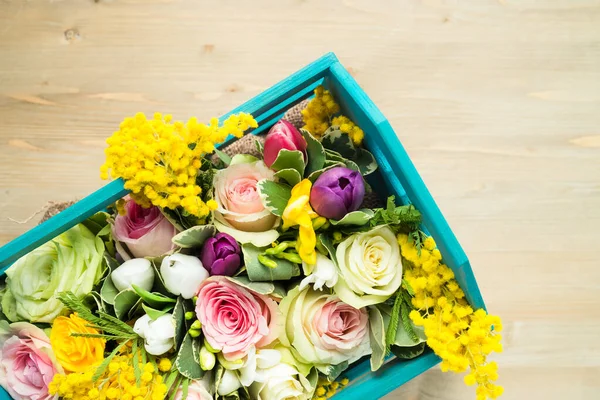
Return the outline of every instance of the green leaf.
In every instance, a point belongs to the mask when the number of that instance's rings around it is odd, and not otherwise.
[[[103,301],[111,305],[114,305],[115,298],[119,292],[112,282],[111,275],[105,278],[100,290],[100,295]]]
[[[279,284],[274,283],[274,289],[272,293],[270,295],[278,299],[283,299],[287,294],[287,292],[285,288]]]
[[[173,317],[176,323],[175,348],[179,348],[180,347],[187,332],[190,328],[192,323],[193,323],[194,319],[190,320],[189,321],[185,319],[185,314],[190,311],[194,312],[194,305],[192,300],[184,299],[180,296],[178,298],[173,311]]]
[[[218,149],[215,149],[214,151],[218,158],[227,166],[231,165],[232,159],[230,156],[223,152]]]
[[[270,168],[275,171],[278,171],[282,169],[291,168],[296,169],[301,176],[305,175],[304,174],[305,166],[304,160],[304,156],[302,152],[298,150],[291,151],[286,149],[281,149],[278,154],[277,158]]]
[[[136,380],[136,384],[139,388],[141,381],[141,370],[139,364],[139,355],[138,350],[139,340],[133,340],[132,348],[133,360],[132,364],[133,364],[135,380]]]
[[[127,316],[128,320],[132,320],[139,316],[143,315],[143,307],[142,309],[143,302],[141,298],[139,298],[136,302],[130,309],[127,314]]]
[[[163,306],[176,303],[176,300],[159,293],[152,293],[145,290],[136,285],[132,285],[133,290],[142,298],[145,303],[154,308],[160,308]]]
[[[377,371],[384,363],[386,353],[385,330],[384,320],[380,311],[377,307],[369,307],[369,322],[370,332],[369,330],[372,353],[370,362],[372,371]]]
[[[336,254],[336,250],[332,240],[327,234],[323,233],[322,233],[318,235],[318,240],[321,244],[328,252],[329,254],[329,258],[333,261],[337,268],[338,266],[337,258]]]
[[[407,360],[415,358],[421,355],[424,352],[426,345],[425,341],[421,343],[411,347],[402,347],[393,345],[391,348],[391,352],[399,359]]]
[[[321,140],[323,147],[329,150],[332,150],[338,153],[343,157],[347,159],[352,159],[356,157],[356,149],[350,137],[346,134],[341,131],[338,126],[331,126],[324,134]]]
[[[317,366],[317,369],[324,374],[329,382],[335,381],[341,374],[341,373],[347,369],[349,365],[347,361],[336,365],[332,365],[326,364]]]
[[[277,216],[281,216],[283,213],[291,196],[291,187],[286,185],[268,180],[260,180],[256,186],[264,207]]]
[[[358,166],[362,175],[365,176],[370,174],[374,172],[378,167],[377,163],[373,155],[368,151],[359,147],[357,150],[357,156],[353,160]]]
[[[110,272],[114,271],[117,267],[118,269],[119,264],[116,259],[109,254],[105,252],[104,254],[104,258]]]
[[[330,220],[332,225],[341,225],[339,226],[348,225],[352,225],[361,226],[366,224],[373,218],[375,214],[372,210],[368,209],[363,209],[355,211],[346,214],[341,220]]]
[[[172,238],[172,242],[176,245],[182,248],[196,248],[202,246],[204,242],[215,234],[216,228],[212,225],[198,225],[200,226],[195,226],[179,233]]]
[[[302,179],[301,175],[299,173],[296,169],[291,168],[288,168],[280,170],[274,174],[277,178],[285,180],[292,187],[299,183]]]
[[[110,233],[111,228],[108,222],[109,214],[101,211],[93,215],[82,222],[82,224],[92,232],[94,236],[98,236],[108,225],[108,232],[102,234]]]
[[[315,138],[310,132],[304,129],[300,129],[302,134],[307,143],[307,148],[308,162],[306,166],[305,175],[308,175],[323,168],[325,161],[325,152],[323,146],[320,141]]]
[[[126,345],[128,341],[124,341],[117,346],[116,346],[114,350],[107,356],[97,368],[92,377],[92,381],[95,382],[103,375],[106,369],[112,360],[122,348]]]
[[[254,282],[250,280],[247,276],[229,277],[225,276],[225,278],[245,288],[255,292],[259,294],[265,295],[269,295],[273,293],[275,289],[275,285],[270,282]]]
[[[277,267],[273,268],[267,267],[258,261],[258,255],[263,253],[266,248],[259,248],[249,243],[247,243],[242,246],[244,261],[250,281],[257,282],[270,282],[274,281],[287,280],[300,275],[300,269],[297,264],[291,262],[284,259],[272,258],[277,263]]]
[[[413,347],[418,344],[426,341],[426,337],[424,333],[424,328],[421,326],[416,326],[410,321],[413,330],[417,336],[417,341],[413,340],[405,328],[403,323],[400,323],[397,330],[396,335],[391,345],[395,346],[404,347]],[[380,305],[379,308],[382,314],[386,330],[390,323],[391,317],[392,308],[387,306]]]
[[[338,153],[334,151],[329,150],[325,150],[326,154],[328,160],[341,163],[348,168],[360,172],[360,168],[358,166],[355,162],[342,156]]]
[[[130,310],[136,303],[140,297],[135,291],[130,289],[125,289],[127,290],[122,291],[115,296],[114,301],[115,314],[118,319],[123,320]]]
[[[145,305],[146,304],[142,304],[142,307],[145,313],[153,320],[155,320],[171,311],[173,308],[173,306],[168,306],[160,310],[155,309]]]
[[[180,374],[189,379],[193,380],[203,378],[204,372],[196,360],[194,355],[199,353],[199,341],[194,341],[188,332],[185,337],[179,350],[175,361],[175,365]],[[197,350],[193,350],[195,346]]]
[[[255,139],[254,142],[258,153],[262,156],[264,152],[264,147],[262,143],[262,142],[257,139]]]

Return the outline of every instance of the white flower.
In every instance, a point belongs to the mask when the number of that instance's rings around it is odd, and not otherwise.
[[[145,348],[148,353],[154,355],[161,355],[167,352],[174,346],[175,328],[175,321],[172,314],[167,313],[154,320],[153,320],[147,315],[140,317],[135,323],[133,330],[136,333],[145,340]]]
[[[149,260],[142,258],[136,258],[126,261],[112,272],[111,277],[113,283],[117,290],[122,291],[131,288],[132,284],[137,286],[147,291],[151,291],[154,282],[155,272]]]
[[[330,288],[334,287],[338,280],[338,274],[337,269],[333,262],[327,257],[317,252],[317,260],[314,266],[310,266],[303,261],[303,268],[305,272],[311,267],[313,268],[312,273],[303,279],[300,284],[300,288],[301,290],[312,283],[315,290],[322,290],[323,286],[326,286]]]
[[[306,377],[299,373],[297,369],[290,365],[285,363],[281,363],[265,370],[264,374],[266,378],[264,382],[256,382],[251,385],[249,390],[252,398],[259,400],[279,400],[288,399],[307,400],[311,399],[315,388],[310,383]]]
[[[217,390],[218,396],[225,396],[240,388],[241,386],[238,376],[236,372],[231,370],[225,369]]]
[[[186,299],[190,299],[196,295],[201,284],[209,277],[209,273],[204,267],[202,263],[197,257],[181,254],[174,254],[164,258],[161,264],[160,270],[166,289],[171,293],[175,295],[180,295]]]
[[[246,358],[244,365],[240,370],[240,381],[243,386],[248,387],[254,382],[265,382],[267,378],[266,374],[266,370],[280,363],[282,357],[280,351],[273,349],[262,349],[256,350],[252,347]]]
[[[335,291],[340,299],[356,308],[360,308],[375,304],[381,303],[386,300],[399,289],[402,281],[402,266],[399,247],[396,237],[391,229],[386,226],[379,226],[367,232],[358,233],[351,236],[338,245],[336,252],[336,256],[340,272],[340,278],[335,286]]]

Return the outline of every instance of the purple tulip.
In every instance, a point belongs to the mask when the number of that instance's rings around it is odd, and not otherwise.
[[[264,162],[269,167],[275,162],[280,150],[284,149],[292,151],[298,150],[302,152],[306,161],[307,157],[306,153],[307,143],[301,133],[289,122],[282,119],[272,127],[266,137],[264,148]]]
[[[310,203],[314,210],[321,216],[331,219],[340,219],[350,212],[358,210],[362,203],[364,198],[365,190],[363,179],[359,172],[343,167],[336,167],[322,173],[313,185],[310,194]]]
[[[220,233],[206,240],[201,251],[200,258],[205,269],[209,271],[210,275],[218,275],[231,276],[235,274],[241,264],[241,250],[239,245],[233,237],[225,233]]]

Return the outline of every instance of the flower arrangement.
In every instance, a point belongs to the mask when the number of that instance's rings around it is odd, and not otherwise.
[[[126,119],[109,139],[101,177],[123,178],[131,194],[18,260],[7,272],[1,295],[0,348],[0,383],[14,399],[91,399],[160,400],[254,399],[267,400],[330,398],[349,383],[343,372],[358,359],[369,358],[372,371],[378,370],[390,355],[409,360],[431,350],[442,359],[442,371],[467,372],[464,383],[476,386],[476,399],[494,399],[501,395],[496,364],[487,360],[489,353],[502,351],[500,318],[472,309],[432,238],[420,230],[421,214],[411,205],[397,205],[391,196],[382,207],[367,206],[366,198],[374,195],[368,177],[378,168],[374,156],[362,145],[365,132],[344,115],[330,92],[319,86],[303,113],[304,127],[300,129],[285,119],[276,123],[256,149],[259,156],[244,154],[227,155],[214,147],[230,135],[239,137],[258,124],[249,114],[232,115],[220,125],[215,118],[207,126],[194,119],[182,124],[158,113],[150,120],[142,114]]]

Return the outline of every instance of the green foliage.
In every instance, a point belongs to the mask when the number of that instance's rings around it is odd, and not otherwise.
[[[275,176],[280,179],[284,180],[286,182],[292,187],[299,183],[302,179],[302,177],[298,171],[299,170],[297,170],[293,168],[285,168],[275,173]]]
[[[370,362],[372,371],[376,371],[383,365],[387,351],[386,346],[387,341],[384,320],[381,311],[376,307],[369,307],[369,330],[372,353]]]
[[[308,161],[306,166],[305,175],[309,175],[314,172],[320,170],[324,167],[325,159],[325,152],[322,143],[313,136],[306,129],[300,129],[302,134],[307,143],[307,147]]]
[[[291,187],[287,185],[267,180],[260,180],[257,185],[257,189],[263,204],[269,211],[278,216],[282,215],[291,196]]]
[[[369,209],[363,209],[355,211],[346,214],[341,220],[330,220],[330,223],[335,226],[342,226],[347,225],[362,226],[368,223],[375,215],[373,211]]]
[[[299,150],[295,150],[291,151],[286,149],[283,149],[279,151],[277,158],[270,168],[275,171],[289,168],[296,169],[301,176],[305,175],[304,174],[305,166],[303,153]]]
[[[395,206],[395,196],[390,196],[388,199],[386,208],[380,208],[374,209],[375,215],[370,221],[372,227],[385,224],[389,225],[397,232],[411,232],[418,228],[421,222],[422,217],[420,212],[412,205]]]
[[[204,242],[215,234],[216,230],[213,225],[199,225],[190,228],[179,233],[172,238],[172,242],[176,245],[182,248],[196,248],[202,246]]]
[[[242,246],[244,261],[249,280],[255,282],[267,282],[287,280],[300,275],[300,269],[297,264],[284,258],[269,257],[269,261],[274,263],[273,267],[267,266],[262,263],[258,258],[268,257],[263,254],[267,248],[259,248],[249,243],[247,243]]]
[[[192,338],[189,333],[187,333],[179,350],[175,361],[175,365],[180,374],[189,379],[199,379],[203,377],[204,373],[197,361],[197,356],[200,350],[200,338]]]

